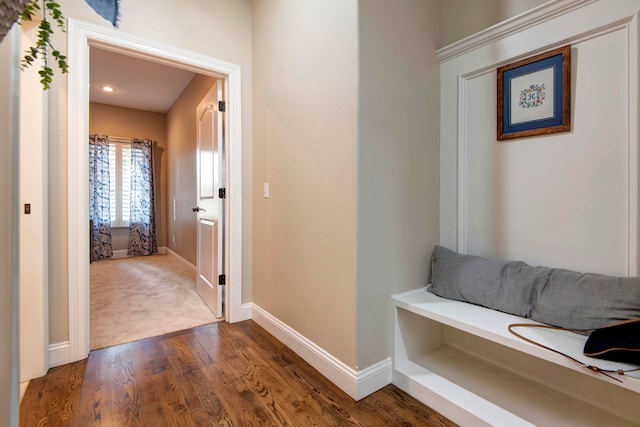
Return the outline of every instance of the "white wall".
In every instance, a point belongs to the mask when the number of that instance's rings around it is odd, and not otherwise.
[[[0,275],[0,425],[12,427],[18,426],[18,291],[18,243],[17,222],[18,172],[17,168],[18,114],[18,91],[19,73],[18,64],[20,29],[16,25],[0,44],[0,201]]]
[[[439,63],[435,53],[439,43],[439,1],[404,0],[401,7],[385,0],[359,2],[359,71],[357,263],[357,366],[363,369],[388,357],[387,327],[390,323],[388,307],[391,294],[425,285],[428,281],[430,258],[433,247],[439,240],[438,226],[439,222]]]
[[[447,58],[442,65],[441,243],[462,252],[500,258],[520,259],[535,265],[544,265],[623,276],[637,274],[638,191],[637,178],[638,118],[638,41],[636,12],[640,9],[640,1],[599,0],[499,40],[491,40],[477,48],[455,57],[453,48],[440,53]],[[496,142],[496,66],[564,45],[572,44],[572,132],[500,142]]]

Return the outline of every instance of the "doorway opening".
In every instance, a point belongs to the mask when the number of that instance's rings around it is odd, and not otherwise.
[[[94,183],[90,190],[90,212],[93,219],[90,276],[90,350],[97,349],[185,329],[220,320],[223,316],[222,309],[208,309],[209,301],[200,283],[214,264],[217,271],[224,271],[215,258],[225,252],[221,241],[215,251],[200,257],[202,245],[196,218],[207,214],[216,229],[225,230],[209,205],[222,201],[206,197],[202,201],[209,208],[203,213],[192,212],[192,208],[200,203],[199,192],[201,177],[213,178],[215,171],[224,170],[216,164],[200,165],[205,160],[219,159],[217,147],[223,145],[223,136],[196,125],[197,113],[192,112],[201,100],[215,88],[222,94],[222,79],[90,46],[89,132],[92,136],[90,166]],[[214,135],[204,151],[200,149],[200,135]],[[224,130],[220,119],[206,121],[218,127],[219,134]],[[217,277],[209,285],[219,288]],[[130,219],[139,226],[130,229]],[[206,183],[205,188],[213,188],[214,182]],[[216,176],[216,183],[226,181]],[[128,257],[127,254],[148,255]],[[224,112],[216,112],[215,119]],[[143,140],[149,142],[144,149]]]
[[[74,361],[86,358],[89,352],[89,259],[88,242],[89,236],[87,195],[88,191],[88,156],[89,56],[89,50],[94,47],[168,65],[223,80],[227,100],[225,138],[227,142],[227,233],[224,243],[227,255],[225,260],[226,282],[225,320],[231,322],[243,320],[241,315],[242,193],[242,168],[240,96],[240,67],[234,64],[146,40],[117,31],[71,19],[69,23],[69,48],[68,59],[75,72],[70,74],[68,81],[68,150],[69,154],[68,201],[69,238],[68,243],[69,298],[69,360]]]

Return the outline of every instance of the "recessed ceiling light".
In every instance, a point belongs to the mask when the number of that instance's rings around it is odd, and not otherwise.
[[[109,86],[103,86],[101,87],[103,91],[108,92],[110,93],[115,91],[115,89],[113,87]]]

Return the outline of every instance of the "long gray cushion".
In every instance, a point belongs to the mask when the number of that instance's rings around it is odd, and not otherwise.
[[[624,278],[545,267],[533,267],[521,261],[507,261],[460,254],[441,246],[434,247],[431,292],[441,297],[468,302],[556,326],[577,330],[591,330],[619,321],[640,316],[640,277]]]

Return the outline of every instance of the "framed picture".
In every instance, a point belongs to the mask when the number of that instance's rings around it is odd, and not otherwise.
[[[570,131],[571,103],[571,46],[565,46],[554,50],[499,67],[497,71],[497,140],[504,140],[560,132]]]

